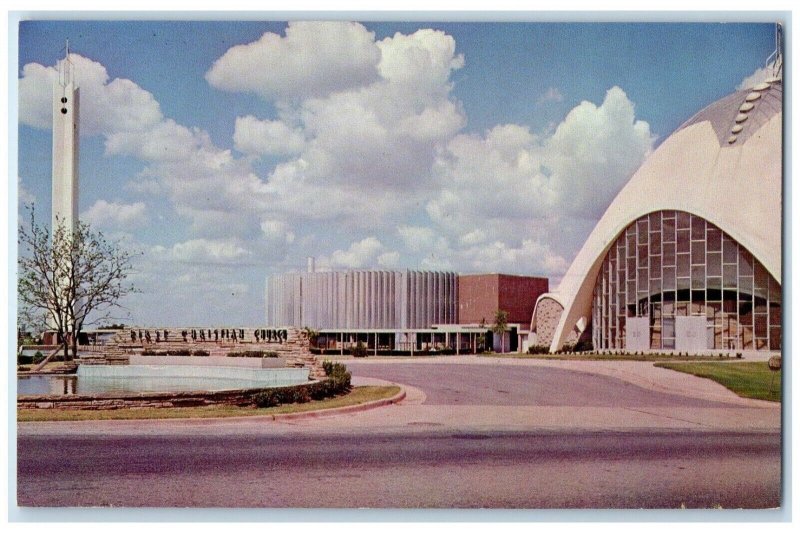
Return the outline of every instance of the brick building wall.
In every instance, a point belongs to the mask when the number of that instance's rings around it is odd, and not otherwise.
[[[493,324],[496,310],[501,309],[509,313],[509,323],[530,324],[532,314],[538,296],[549,290],[549,281],[545,278],[496,274],[476,274],[474,275],[458,275],[458,322],[462,324],[479,323],[483,320],[487,324]]]

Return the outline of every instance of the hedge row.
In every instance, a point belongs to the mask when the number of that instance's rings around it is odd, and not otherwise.
[[[208,356],[211,354],[205,350],[191,350],[187,349],[167,350],[162,350],[158,351],[154,350],[146,349],[142,351],[141,355],[146,356]]]
[[[262,408],[278,406],[282,404],[303,403],[313,400],[321,400],[351,391],[351,375],[343,364],[326,361],[322,364],[328,378],[315,383],[269,389],[254,395],[253,400],[257,407]]]
[[[272,351],[262,351],[259,350],[255,351],[236,351],[228,352],[227,355],[229,357],[237,357],[260,358],[275,358],[279,357],[279,353]]]
[[[32,355],[26,355],[22,354],[18,355],[17,360],[17,365],[23,365],[38,364],[43,361],[46,357],[41,351],[37,351]],[[51,357],[51,361],[56,362],[60,362],[64,361],[63,353]]]

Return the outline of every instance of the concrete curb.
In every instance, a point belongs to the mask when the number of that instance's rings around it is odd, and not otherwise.
[[[406,390],[401,384],[393,384],[400,387],[400,391],[395,395],[391,397],[355,405],[297,413],[290,413],[270,415],[263,415],[263,418],[270,418],[275,421],[317,418],[360,412],[398,403],[406,397]],[[250,419],[255,417],[246,417]]]

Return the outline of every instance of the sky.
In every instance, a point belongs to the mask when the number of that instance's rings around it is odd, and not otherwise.
[[[264,276],[305,269],[307,256],[315,257],[318,270],[376,268],[497,272],[548,277],[553,289],[619,189],[667,136],[706,105],[757,80],[775,46],[773,24],[351,22],[342,20],[325,22],[191,21],[26,21],[19,26],[18,215],[24,220],[24,204],[35,203],[38,220],[50,220],[52,84],[68,38],[81,92],[80,218],[130,250],[141,251],[130,279],[140,291],[124,300],[118,321],[141,326],[255,326],[264,323]]]

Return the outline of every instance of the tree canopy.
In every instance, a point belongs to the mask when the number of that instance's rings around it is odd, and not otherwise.
[[[120,299],[137,290],[127,279],[133,272],[131,260],[137,253],[125,249],[117,242],[108,241],[101,232],[95,231],[86,223],[79,221],[71,228],[56,218],[52,232],[48,227],[37,223],[33,206],[29,206],[30,226],[19,228],[18,287],[19,311],[20,320],[30,326],[38,326],[56,331],[63,345],[65,358],[68,358],[68,346],[71,345],[73,356],[77,355],[78,337],[86,323],[112,320],[112,311],[121,308]]]

